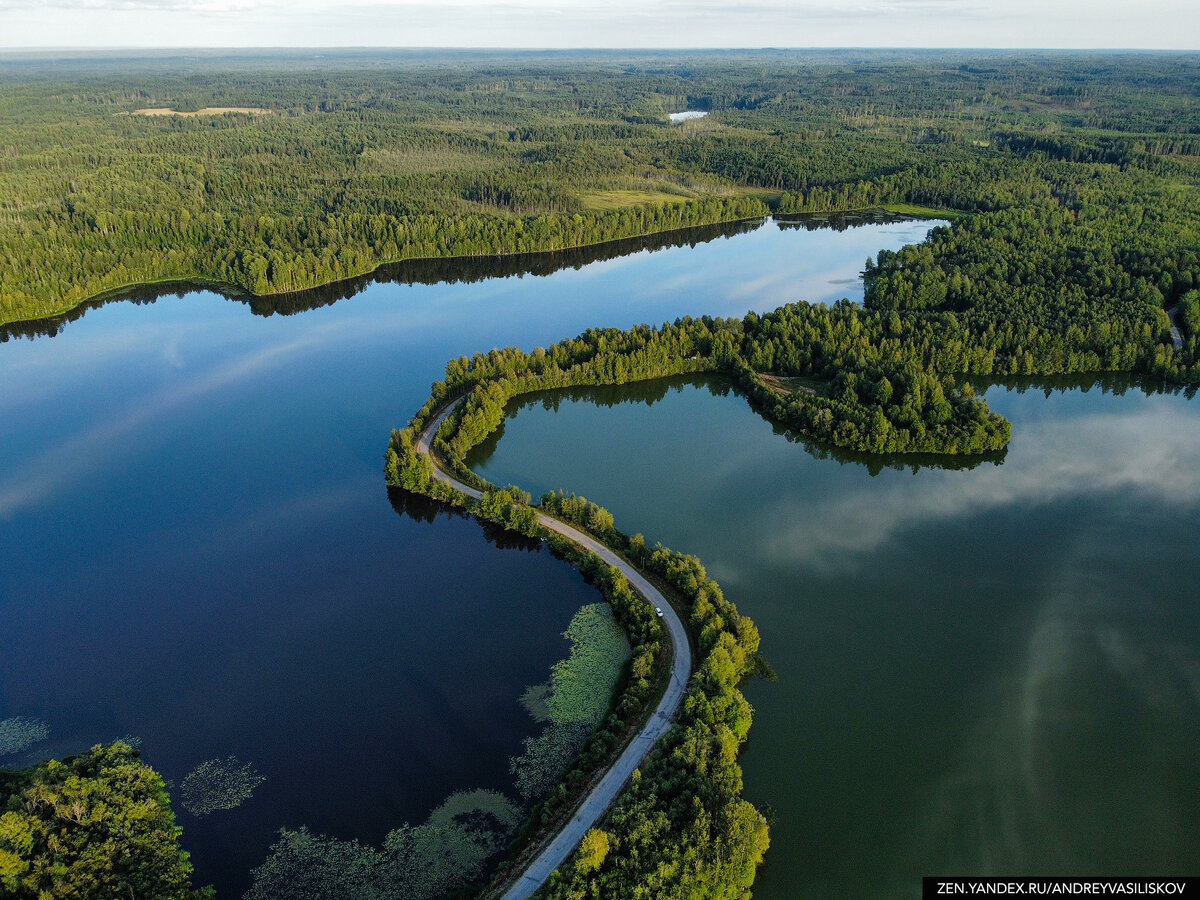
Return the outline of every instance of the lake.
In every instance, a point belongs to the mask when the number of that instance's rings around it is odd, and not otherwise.
[[[1200,544],[1200,409],[1186,395],[1140,388],[1126,379],[1011,381],[982,390],[992,408],[1013,420],[1013,439],[1003,458],[968,466],[957,460],[869,458],[805,444],[759,417],[725,380],[711,376],[518,397],[501,432],[476,450],[470,464],[493,483],[516,483],[536,494],[564,488],[604,504],[622,529],[699,556],[741,611],[755,619],[778,682],[751,681],[745,690],[756,714],[744,756],[745,794],[771,817],[771,846],[753,892],[756,898],[900,898],[917,896],[922,874],[1147,874],[1200,871]]]
[[[449,358],[511,344],[530,350],[596,326],[621,327],[691,315],[738,316],[798,299],[861,298],[858,274],[867,255],[923,239],[930,222],[850,219],[733,224],[544,256],[409,263],[349,283],[285,298],[236,298],[183,285],[136,290],[49,321],[0,328],[0,569],[0,608],[7,624],[0,638],[0,721],[20,716],[45,722],[50,738],[0,758],[0,766],[22,766],[125,736],[138,739],[145,758],[168,778],[200,884],[215,883],[221,897],[239,897],[282,826],[374,842],[404,821],[417,823],[456,790],[512,790],[508,760],[537,729],[518,698],[568,652],[561,634],[577,609],[598,597],[576,572],[540,550],[387,493],[381,469],[388,434],[419,408]],[[234,756],[266,778],[242,806],[197,817],[179,806],[180,787],[198,765]],[[767,746],[771,712],[761,707],[750,753]],[[768,618],[747,602],[746,611],[763,621],[767,652],[780,659]]]

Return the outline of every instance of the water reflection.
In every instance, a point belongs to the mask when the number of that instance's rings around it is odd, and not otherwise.
[[[1069,432],[1058,423],[1026,423],[1015,435],[1009,453],[1019,454],[1020,464],[998,469],[985,466],[970,479],[943,477],[934,471],[922,479],[867,485],[826,498],[815,498],[806,516],[797,519],[790,503],[783,501],[763,511],[758,530],[765,558],[800,560],[821,569],[856,567],[897,533],[916,526],[1006,507],[1033,508],[1091,494],[1133,491],[1146,502],[1183,507],[1200,499],[1200,421],[1193,416],[1181,421],[1171,407],[1120,413],[1098,413],[1074,418]],[[843,528],[829,529],[828,521],[843,523]]]
[[[840,232],[868,225],[882,225],[913,221],[916,217],[907,214],[891,213],[885,210],[860,210],[862,211],[782,215],[774,218],[779,229],[794,229],[810,231],[829,230]]]
[[[258,297],[236,287],[197,280],[141,285],[114,291],[83,303],[67,313],[43,319],[0,325],[0,343],[18,337],[56,337],[68,323],[81,319],[88,311],[113,303],[151,304],[169,295],[180,298],[200,290],[216,293],[230,300],[244,303],[257,316],[292,315],[334,304],[359,294],[373,284],[423,285],[460,284],[522,276],[545,277],[565,269],[578,270],[600,262],[623,258],[641,252],[654,252],[668,248],[693,247],[716,239],[750,232],[764,225],[763,219],[722,223],[550,252],[408,260],[384,265],[369,274],[302,291]],[[868,219],[857,224],[870,224]]]
[[[754,890],[758,898],[911,897],[923,873],[1063,873],[1187,871],[1200,864],[1200,644],[1195,585],[1200,566],[1200,414],[1177,387],[1108,376],[1082,378],[1009,379],[984,386],[989,405],[1013,421],[1013,441],[1001,465],[881,467],[790,444],[717,382],[633,387],[625,404],[618,391],[535,399],[513,408],[504,439],[475,468],[494,480],[575,490],[609,506],[621,527],[699,556],[741,610],[755,618],[780,681],[746,685],[756,719],[743,760],[748,798],[773,810],[772,845]]]
[[[326,323],[291,339],[248,350],[189,374],[188,378],[175,379],[125,402],[118,408],[110,408],[100,421],[89,423],[74,434],[60,438],[54,445],[41,445],[31,458],[8,469],[0,478],[0,518],[10,518],[19,511],[34,506],[87,475],[111,464],[114,456],[123,452],[136,434],[159,422],[170,413],[281,369],[323,343],[331,333],[345,328],[341,323]]]
[[[1154,592],[1118,576],[1146,565],[1119,549],[1128,537],[1102,526],[1082,529],[1059,560],[1032,619],[1032,627],[1009,668],[978,689],[968,721],[972,723],[962,743],[950,742],[944,772],[931,786],[927,803],[912,810],[911,842],[902,842],[894,868],[903,872],[904,859],[924,858],[936,872],[1114,872],[1143,875],[1194,868],[1197,850],[1195,812],[1188,798],[1196,798],[1200,780],[1194,761],[1200,737],[1199,658],[1193,632]]]
[[[839,233],[744,226],[746,232],[661,252],[639,252],[541,278],[499,277],[480,259],[482,281],[454,284],[374,284],[349,302],[336,302],[346,286],[306,298],[274,298],[255,317],[211,291],[109,304],[51,340],[12,341],[0,347],[0,509],[0,602],[8,627],[0,633],[0,721],[23,715],[49,722],[51,739],[36,752],[60,757],[120,734],[142,735],[147,760],[176,783],[205,758],[252,759],[267,778],[251,804],[202,820],[180,812],[201,883],[216,882],[222,895],[239,896],[282,825],[376,843],[401,821],[419,822],[453,790],[510,784],[507,762],[528,732],[528,716],[514,699],[563,653],[562,631],[574,609],[596,598],[575,571],[542,552],[501,553],[459,516],[431,513],[406,500],[403,517],[381,496],[381,452],[388,433],[421,405],[449,357],[512,344],[531,349],[594,327],[625,327],[690,315],[728,316],[834,294],[822,279],[853,275],[866,255],[922,238],[927,223],[891,225],[904,236],[864,227]],[[769,270],[777,283],[749,301],[731,298],[734,291]],[[454,646],[452,666],[430,657],[430,647]]]
[[[484,537],[489,543],[502,550],[517,550],[527,552],[541,552],[545,545],[541,540],[506,528],[488,520],[469,515],[459,508],[448,503],[397,487],[388,486],[387,490],[389,502],[398,515],[423,523],[432,524],[439,516],[474,519],[481,527]]]
[[[42,319],[0,325],[0,343],[16,338],[54,337],[90,311],[112,303],[151,304],[165,297],[181,298],[197,291],[208,291],[247,305],[255,316],[292,315],[324,307],[355,296],[375,284],[416,285],[464,284],[514,277],[545,277],[564,270],[578,270],[672,248],[694,247],[717,240],[751,232],[764,226],[766,219],[713,224],[550,252],[408,260],[384,265],[369,274],[302,291],[258,297],[236,287],[197,280],[158,283],[124,288],[84,302],[67,313]],[[822,214],[775,220],[779,229],[801,229],[815,233],[823,231],[840,232],[869,225],[921,221],[911,216],[868,210],[859,213],[835,215]],[[766,285],[753,281],[742,286],[746,296],[751,297]],[[854,286],[858,278],[827,279],[830,283]],[[776,279],[768,272],[761,275],[774,285]]]
[[[1195,396],[1200,385],[1182,385],[1150,377],[1114,372],[1100,373],[990,377],[980,380],[973,379],[976,388],[982,392],[994,387],[1010,390],[1019,395],[1032,391],[1040,392],[1048,399],[1053,395],[1077,391],[1084,394],[1097,390],[1102,394],[1120,397],[1132,392],[1147,396],[1160,395],[1181,395],[1190,400]]]
[[[539,410],[556,414],[564,404],[586,403],[601,408],[611,409],[620,405],[635,404],[649,408],[665,399],[669,392],[680,393],[690,388],[701,388],[714,397],[736,396],[745,400],[745,395],[731,379],[721,375],[684,375],[616,385],[579,386],[525,394],[512,399],[506,408],[506,421],[519,415],[523,410]],[[871,454],[832,446],[815,441],[772,420],[767,420],[774,434],[801,446],[814,459],[835,461],[840,464],[858,466],[874,476],[887,469],[916,473],[924,468],[970,470],[986,464],[1001,466],[1008,450],[969,456],[929,454]],[[491,459],[504,437],[505,428],[503,424],[469,452],[466,461],[469,466],[481,465]]]

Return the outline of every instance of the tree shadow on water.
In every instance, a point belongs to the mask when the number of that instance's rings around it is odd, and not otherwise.
[[[495,523],[469,514],[452,504],[394,486],[387,486],[388,500],[397,514],[421,523],[432,524],[441,516],[448,518],[472,519],[481,526],[485,538],[498,549],[540,553],[544,545],[541,540],[505,528]]]

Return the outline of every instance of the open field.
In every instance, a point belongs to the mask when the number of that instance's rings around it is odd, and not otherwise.
[[[636,205],[680,202],[690,199],[689,195],[676,194],[658,190],[601,190],[584,193],[580,197],[580,202],[586,208],[594,210],[612,210]]]

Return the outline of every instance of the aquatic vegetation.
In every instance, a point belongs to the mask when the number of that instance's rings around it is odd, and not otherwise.
[[[425,823],[415,826],[406,824],[388,834],[381,848],[314,834],[303,828],[283,831],[264,864],[254,871],[254,883],[243,900],[342,900],[346,898],[370,898],[374,900],[433,900],[464,888],[483,874],[489,858],[501,848],[520,822],[520,809],[501,793],[479,790],[455,793],[430,814]]]
[[[49,736],[48,724],[38,719],[24,716],[17,716],[0,721],[0,756],[10,755],[20,752],[37,743],[47,740]]]
[[[520,812],[509,799],[501,792],[479,789],[471,791],[461,791],[451,795],[443,804],[431,813],[429,821],[435,824],[443,825],[456,821],[462,821],[478,815],[490,816],[504,833],[511,832],[520,822]]]
[[[540,684],[528,686],[521,696],[520,701],[533,719],[540,723],[550,721],[550,710],[547,703],[551,687],[549,681]]]
[[[539,735],[525,739],[523,754],[509,760],[517,788],[526,801],[535,802],[547,796],[555,787],[559,777],[583,747],[590,733],[603,719],[611,702],[612,694],[622,667],[630,654],[629,642],[608,604],[590,604],[581,608],[572,619],[564,635],[571,640],[569,656],[555,664],[549,682],[528,687],[520,700],[536,721],[549,723]]]
[[[546,702],[551,721],[560,724],[572,723],[597,724],[607,711],[613,687],[630,650],[628,639],[615,621],[611,608],[606,603],[585,605],[573,617],[565,634],[572,643],[569,656],[553,666],[549,693]]]
[[[453,794],[439,807],[433,811],[425,824],[414,828],[406,826],[391,832],[385,840],[385,849],[394,855],[403,877],[410,885],[406,897],[438,897],[451,892],[481,875],[489,858],[504,846],[505,839],[514,832],[520,821],[520,811],[504,794],[492,791],[476,790]]]
[[[181,785],[181,806],[193,815],[202,816],[216,811],[236,808],[252,796],[254,790],[266,780],[251,763],[241,764],[234,755],[223,760],[213,759],[200,764],[185,777]]]
[[[583,747],[591,730],[589,726],[577,724],[561,724],[551,723],[536,736],[524,739],[524,752],[519,756],[510,759],[510,770],[514,776],[516,787],[525,800],[532,803],[547,796],[557,784],[559,777]]]

